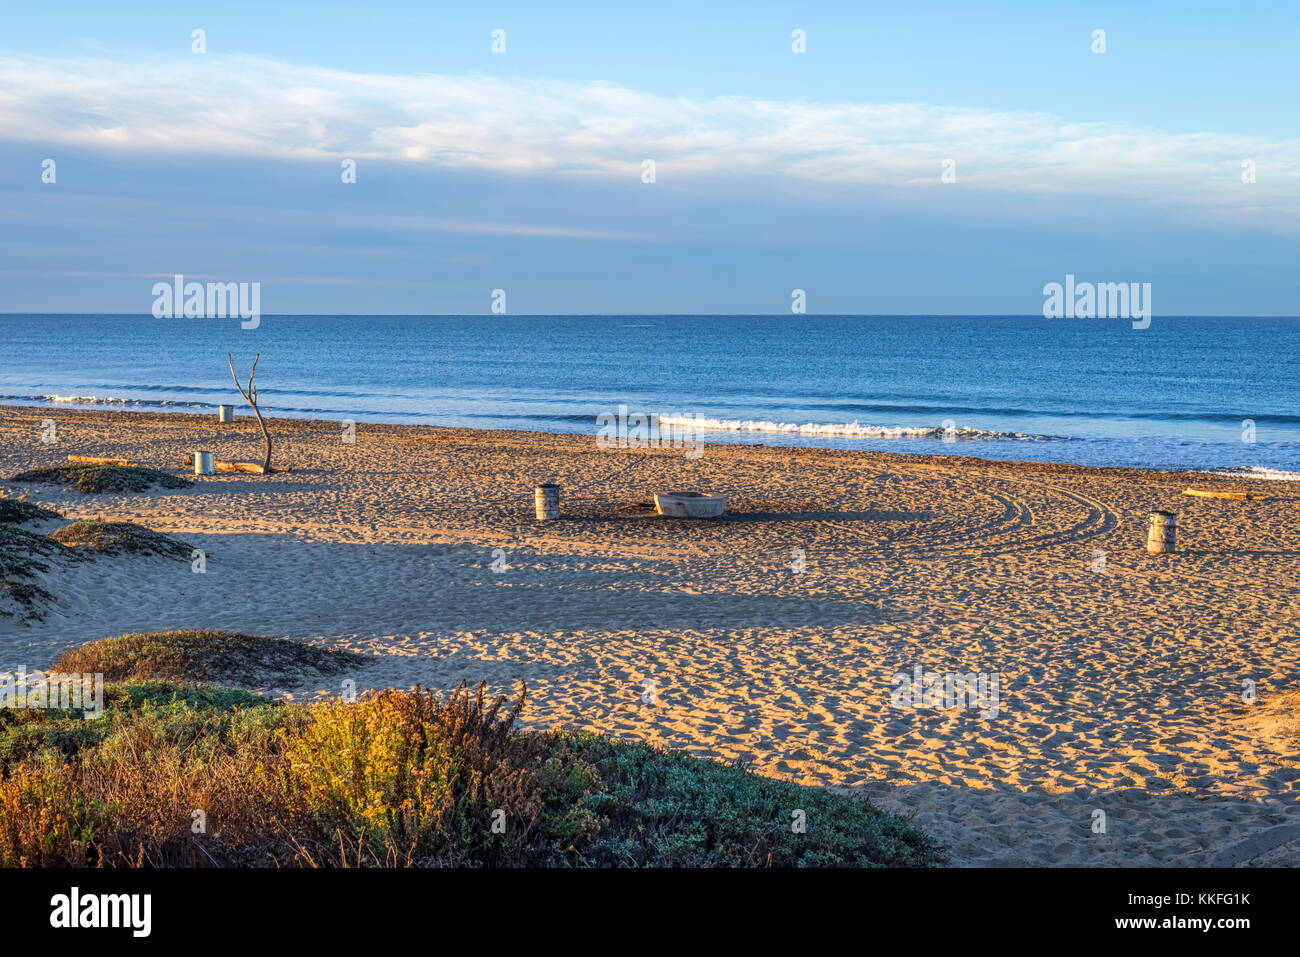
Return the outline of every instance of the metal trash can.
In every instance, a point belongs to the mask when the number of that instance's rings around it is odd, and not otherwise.
[[[551,483],[547,483],[535,488],[535,499],[536,519],[541,520],[556,520],[560,518],[560,485]]]
[[[1176,515],[1163,511],[1150,512],[1147,550],[1151,553],[1176,553],[1176,541],[1177,519]]]

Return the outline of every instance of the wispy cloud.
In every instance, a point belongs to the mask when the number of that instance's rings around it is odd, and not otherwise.
[[[665,96],[609,84],[476,76],[368,74],[208,53],[161,62],[0,57],[0,138],[127,150],[310,159],[374,159],[498,173],[640,177],[643,158],[655,159],[660,182],[709,175],[782,177],[802,182],[939,188],[942,161],[955,160],[958,185],[970,189],[1088,194],[1147,203],[1176,203],[1267,226],[1293,228],[1300,210],[1300,141],[1194,131],[1173,132],[1113,123],[1079,123],[1040,113],[992,111],[915,103],[785,102],[737,96],[702,98]],[[1258,182],[1245,186],[1240,178],[1244,159],[1256,163]],[[473,229],[512,231],[529,228],[486,224]]]

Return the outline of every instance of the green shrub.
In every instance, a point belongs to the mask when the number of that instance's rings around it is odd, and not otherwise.
[[[58,513],[24,501],[6,498],[0,498],[0,524],[24,524],[38,520],[61,518],[62,516]]]
[[[603,787],[584,798],[583,804],[604,821],[600,838],[583,851],[588,863],[603,866],[699,866],[746,867],[922,865],[933,861],[933,845],[898,816],[884,815],[868,804],[826,791],[760,776],[738,767],[640,743],[626,743],[589,733],[562,732],[553,735],[553,755],[560,768],[580,764],[593,769]],[[794,832],[795,811],[801,812],[804,833]]]
[[[0,524],[0,615],[9,615],[5,608],[6,599],[17,604],[22,617],[40,618],[39,607],[43,602],[52,600],[50,593],[30,580],[39,572],[48,572],[51,566],[46,559],[66,550],[61,544],[45,536],[19,528],[14,525]]]
[[[106,686],[104,716],[88,722],[78,711],[0,710],[0,866],[650,866],[654,867],[929,866],[941,860],[933,842],[902,819],[841,795],[763,777],[734,766],[588,733],[562,731],[522,733],[512,727],[526,701],[523,686],[513,704],[461,688],[444,698],[425,691],[380,691],[353,703],[283,704],[215,685],[138,681]],[[803,834],[790,827],[798,810],[807,824]],[[204,828],[194,831],[195,810],[203,812]]]

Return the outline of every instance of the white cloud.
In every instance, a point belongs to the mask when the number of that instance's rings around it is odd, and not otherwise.
[[[1245,222],[1293,228],[1300,210],[1300,141],[1198,132],[1174,133],[1115,123],[1072,123],[1041,113],[989,111],[921,104],[783,102],[736,96],[697,98],[664,96],[608,84],[471,76],[364,74],[250,58],[210,54],[150,63],[0,57],[0,138],[156,152],[257,155],[280,158],[397,160],[457,169],[533,174],[622,176],[639,181],[642,159],[655,158],[660,183],[707,175],[784,177],[814,183],[1077,193],[1214,210]],[[940,185],[941,163],[950,157],[957,163],[957,186]],[[1242,159],[1256,162],[1258,183],[1241,183]]]

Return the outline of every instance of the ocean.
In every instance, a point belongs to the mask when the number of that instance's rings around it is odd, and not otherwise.
[[[691,417],[705,442],[744,442],[1134,467],[1223,470],[1265,477],[1300,477],[1300,318],[1155,317],[1148,329],[1134,330],[1128,321],[999,316],[263,316],[257,329],[242,329],[238,319],[157,319],[150,316],[0,314],[0,403],[70,408],[117,407],[156,411],[212,411],[220,403],[241,404],[226,367],[228,350],[244,378],[255,353],[262,354],[256,380],[265,414],[276,416],[597,434],[596,415],[620,412]]]

